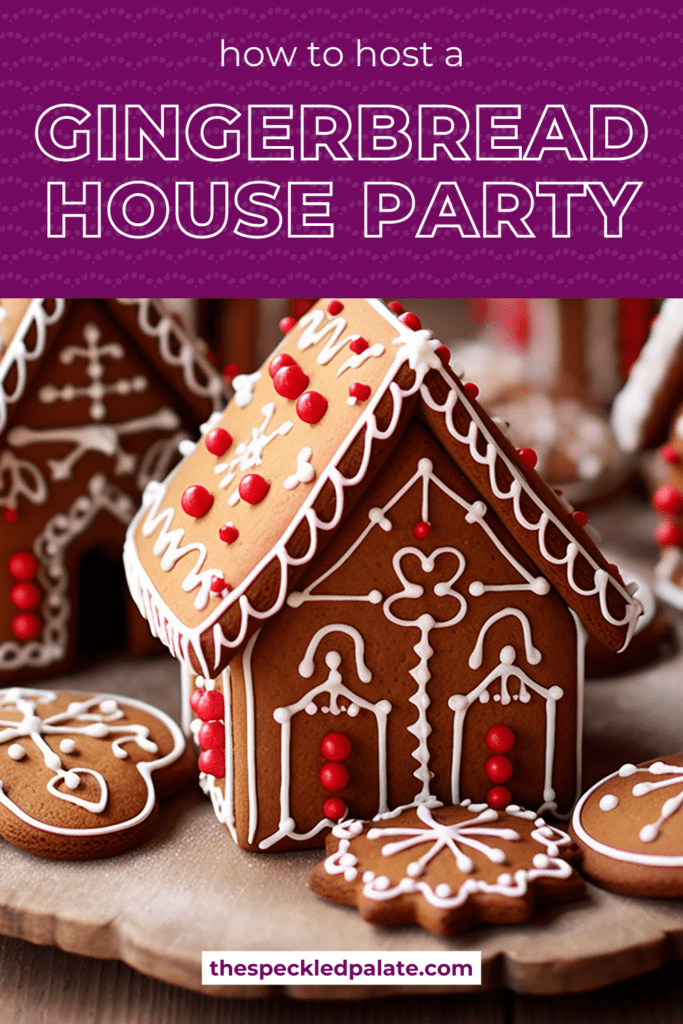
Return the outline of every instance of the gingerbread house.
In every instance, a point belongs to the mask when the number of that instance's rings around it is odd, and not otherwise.
[[[208,415],[224,406],[227,397],[222,379],[207,359],[204,343],[186,333],[155,299],[18,299],[0,301],[0,567],[5,579],[0,604],[0,678],[9,681],[61,671],[71,663],[80,640],[86,644],[98,635],[98,624],[125,620],[124,582],[115,594],[116,566],[121,574],[121,550],[126,529],[148,481],[165,476],[178,457],[178,446]]]
[[[646,477],[653,482],[653,505],[663,518],[655,533],[655,539],[663,551],[656,569],[656,589],[660,596],[677,607],[683,607],[683,299],[666,299],[638,359],[634,364],[627,382],[615,400],[612,412],[612,425],[617,440],[625,451],[633,454],[646,452],[659,447],[658,467],[645,463]]]
[[[477,403],[475,385],[461,383],[447,365],[449,352],[396,303],[355,299],[319,302],[292,326],[272,359],[250,378],[223,415],[208,421],[194,451],[163,483],[149,483],[127,537],[124,558],[129,584],[142,614],[183,665],[187,702],[196,713],[203,785],[232,836],[247,849],[272,850],[321,845],[328,828],[346,814],[362,818],[393,815],[406,806],[472,799],[500,807],[516,804],[567,816],[579,786],[584,642],[587,629],[615,649],[627,645],[641,607],[568,508],[533,470],[533,451],[518,452]]]

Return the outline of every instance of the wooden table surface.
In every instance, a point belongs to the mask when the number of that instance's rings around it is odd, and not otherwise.
[[[188,1024],[233,1021],[245,1024],[267,1024],[296,1018],[297,1024],[318,1021],[323,1014],[334,1020],[342,1016],[348,1024],[367,1020],[414,1024],[457,1016],[458,1023],[505,1024],[565,1024],[592,1020],[683,1024],[683,972],[679,959],[655,972],[589,994],[550,996],[519,995],[502,989],[474,994],[411,994],[368,1000],[328,1002],[293,1000],[281,996],[259,999],[227,999],[190,991],[145,976],[119,961],[94,959],[0,935],[0,1024]],[[649,540],[651,521],[646,509],[629,498],[592,515],[590,521],[600,529],[610,552],[646,568],[655,552]],[[597,720],[633,714],[634,682],[643,687],[642,677],[626,675],[609,683],[589,683],[587,740],[595,733]],[[663,710],[665,735],[675,737],[682,732],[676,710],[679,701],[674,690],[672,703]],[[674,652],[666,660],[666,674],[673,681],[683,676],[683,656]],[[683,637],[683,616],[671,613],[678,635]],[[667,955],[683,957],[681,950],[670,948]],[[647,968],[635,959],[633,973]],[[139,688],[144,693],[144,677]],[[623,759],[633,759],[627,751]]]

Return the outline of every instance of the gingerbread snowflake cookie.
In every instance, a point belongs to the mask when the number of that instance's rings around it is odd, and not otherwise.
[[[478,923],[520,923],[529,919],[536,905],[564,902],[582,897],[584,884],[570,863],[576,852],[569,836],[531,812],[510,804],[504,812],[465,800],[458,806],[432,807],[424,804],[396,816],[375,822],[346,821],[334,827],[327,841],[327,858],[310,874],[312,891],[344,905],[356,905],[364,919],[383,926],[415,922],[437,935],[452,935]]]
[[[0,836],[15,845],[40,856],[79,860],[119,853],[143,840],[153,831],[159,812],[157,798],[177,790],[190,779],[192,758],[179,728],[167,715],[140,701],[107,695],[88,695],[16,687],[0,690]]]
[[[683,753],[636,765],[626,764],[587,791],[576,806],[570,830],[582,850],[582,865],[586,875],[601,886],[616,892],[645,897],[683,897]]]

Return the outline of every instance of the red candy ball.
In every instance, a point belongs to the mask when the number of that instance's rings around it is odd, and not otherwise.
[[[198,734],[198,740],[199,744],[203,750],[215,749],[216,748],[220,749],[225,747],[225,727],[220,721],[210,721],[203,724],[200,728]]]
[[[224,718],[225,710],[224,696],[220,691],[212,690],[204,690],[201,697],[196,702],[194,709],[199,718],[204,722],[213,721]]]
[[[228,363],[223,369],[222,374],[226,380],[231,381],[240,374],[241,370],[239,364],[235,363]]]
[[[226,583],[225,579],[221,576],[215,575],[211,577],[210,586],[211,593],[220,594],[227,589],[232,589],[229,584]]]
[[[358,382],[354,382],[349,387],[349,396],[356,399],[358,401],[364,402],[370,397],[371,391],[371,386]]]
[[[279,322],[279,328],[283,333],[287,333],[295,326],[297,321],[293,316],[287,316],[282,318]]]
[[[12,604],[16,607],[24,611],[31,611],[40,604],[42,595],[38,586],[30,582],[17,583],[11,588],[10,597]]]
[[[349,346],[350,350],[356,354],[360,354],[365,351],[369,347],[368,343],[366,339],[362,337],[359,337],[350,342]]]
[[[438,347],[435,351],[436,354],[444,365],[448,365],[451,360],[451,352],[447,347],[442,345]]]
[[[511,803],[512,799],[512,795],[508,788],[504,786],[494,786],[488,791],[487,798],[487,802],[491,808],[498,809],[503,809]]]
[[[485,764],[485,769],[487,776],[492,782],[499,783],[505,783],[512,775],[514,770],[511,761],[503,755],[494,755],[487,760]]]
[[[472,382],[468,382],[463,385],[463,388],[468,397],[475,400],[478,396],[480,391],[479,386]]]
[[[13,618],[11,624],[11,629],[14,636],[21,641],[29,641],[37,638],[41,632],[42,626],[41,619],[36,615],[29,612],[22,612]]]
[[[201,688],[196,688],[192,693],[190,697],[190,704],[192,709],[195,713],[199,713],[198,712],[199,703],[205,694],[205,690]]]
[[[213,504],[214,499],[212,494],[202,485],[195,484],[185,489],[181,497],[181,507],[185,513],[194,518],[201,518],[209,511]]]
[[[343,817],[347,810],[346,805],[339,797],[330,797],[325,802],[323,806],[323,812],[324,816],[334,821],[338,821]]]
[[[320,748],[321,752],[326,759],[330,761],[342,761],[350,754],[352,745],[348,737],[344,734],[340,732],[330,732],[323,738]]]
[[[205,438],[205,444],[208,451],[212,454],[218,456],[224,455],[232,444],[233,439],[229,432],[223,428],[217,427],[210,431]]]
[[[418,539],[425,539],[430,535],[431,527],[429,523],[425,521],[420,521],[414,524],[413,529],[414,536]]]
[[[224,750],[218,748],[204,751],[199,756],[198,763],[200,771],[219,779],[224,778],[226,765]]]
[[[404,308],[401,302],[397,301],[392,301],[388,303],[388,307],[395,315],[400,316],[404,312]]]
[[[326,398],[318,392],[312,391],[305,392],[297,401],[296,406],[297,414],[302,421],[311,424],[317,423],[325,413],[328,407],[328,402]]]
[[[5,508],[2,515],[4,521],[9,524],[12,524],[16,522],[18,518],[18,510],[15,508]]]
[[[654,538],[657,544],[662,547],[679,546],[683,546],[683,529],[673,522],[662,522],[656,529],[654,533]]]
[[[652,500],[653,507],[661,514],[675,516],[683,513],[683,494],[677,487],[670,485],[666,485],[658,489],[655,493]]]
[[[518,448],[517,453],[521,465],[528,471],[533,470],[537,464],[538,458],[537,454],[532,448]]]
[[[259,474],[247,474],[240,482],[238,486],[238,491],[241,498],[248,503],[252,505],[259,504],[266,496],[270,488],[270,484]]]
[[[273,385],[277,393],[282,397],[292,400],[297,399],[305,390],[310,380],[297,363],[294,362],[277,370],[273,378]]]
[[[349,783],[349,773],[346,767],[342,764],[338,762],[328,762],[321,767],[319,773],[319,780],[322,786],[329,791],[334,792],[341,790]]]
[[[338,300],[333,300],[329,302],[327,307],[327,311],[330,315],[335,316],[342,312],[343,308],[344,308],[343,303]]]
[[[227,544],[232,544],[239,536],[239,530],[231,523],[227,523],[220,527],[218,532],[220,540]]]
[[[296,362],[292,356],[284,352],[275,356],[270,362],[268,367],[268,371],[271,378],[274,378],[277,372],[287,366],[296,365]]]
[[[572,513],[572,518],[576,524],[584,528],[588,521],[588,517],[585,512],[577,510]]]
[[[489,729],[486,735],[485,740],[486,745],[493,753],[500,754],[504,754],[511,750],[515,742],[515,735],[512,729],[503,724],[493,726]]]
[[[13,554],[8,561],[8,568],[10,573],[13,578],[21,582],[27,582],[34,578],[38,570],[38,562],[36,557],[31,551],[20,551]]]
[[[411,312],[404,312],[399,317],[400,322],[402,323],[410,329],[416,331],[421,329],[421,322],[418,316]]]
[[[680,462],[681,458],[680,454],[673,444],[664,444],[659,453],[661,460],[668,464],[676,464]]]

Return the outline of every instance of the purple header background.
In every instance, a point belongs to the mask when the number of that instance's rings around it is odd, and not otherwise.
[[[56,5],[51,9],[4,4],[0,16],[0,93],[4,112],[0,132],[0,274],[4,294],[157,294],[191,296],[298,294],[408,294],[427,296],[681,295],[683,200],[680,175],[682,11],[602,7],[587,3],[540,9],[497,3],[467,10],[435,5],[336,9],[319,6],[192,7],[181,4],[148,7],[127,2],[97,11]],[[181,134],[180,161],[167,163],[149,149],[143,162],[98,162],[94,156],[72,163],[56,163],[40,153],[33,134],[39,113],[56,103],[76,103],[94,112],[84,127],[95,126],[97,104],[117,104],[121,126],[123,105],[137,102],[158,120],[160,103],[179,104],[181,129],[192,110],[209,103],[228,103],[243,112],[235,127],[246,125],[247,104],[294,103],[294,141],[298,141],[298,103],[342,105],[355,118],[357,104],[399,104],[416,120],[418,104],[449,103],[463,108],[470,118],[470,134],[463,145],[474,157],[475,104],[522,104],[521,141],[527,143],[545,104],[564,104],[587,151],[590,104],[611,103],[636,107],[648,121],[649,141],[641,154],[630,161],[569,162],[564,154],[546,154],[540,162],[453,162],[443,155],[433,164],[409,158],[395,162],[249,162],[244,155],[223,163],[206,163],[189,152]],[[534,187],[535,181],[602,181],[614,196],[625,181],[645,182],[625,215],[623,238],[603,238],[603,216],[589,197],[573,200],[571,239],[551,237],[550,199],[538,199],[529,223],[537,237],[519,240],[506,228],[499,239],[463,238],[454,229],[440,230],[432,240],[414,237],[437,181],[456,180],[481,231],[482,180],[512,180]],[[249,180],[333,182],[334,239],[292,239],[284,231],[269,239],[249,240],[232,234],[233,216],[219,237],[195,241],[180,233],[173,214],[174,181],[229,181],[231,202],[236,187]],[[106,201],[116,185],[133,180],[156,182],[171,199],[171,217],[162,232],[151,239],[125,239],[106,220]],[[103,237],[84,240],[78,222],[69,220],[66,239],[46,237],[47,182],[65,180],[79,195],[82,181],[102,181]],[[363,181],[399,180],[413,188],[417,203],[413,218],[386,229],[383,239],[363,238]],[[434,67],[356,67],[356,39],[375,48],[430,45]],[[292,68],[220,67],[221,39],[226,45],[299,48]],[[341,47],[346,59],[339,68],[310,67],[306,46]],[[464,67],[447,67],[443,59],[449,44],[463,49]],[[355,132],[346,143],[354,154]]]

